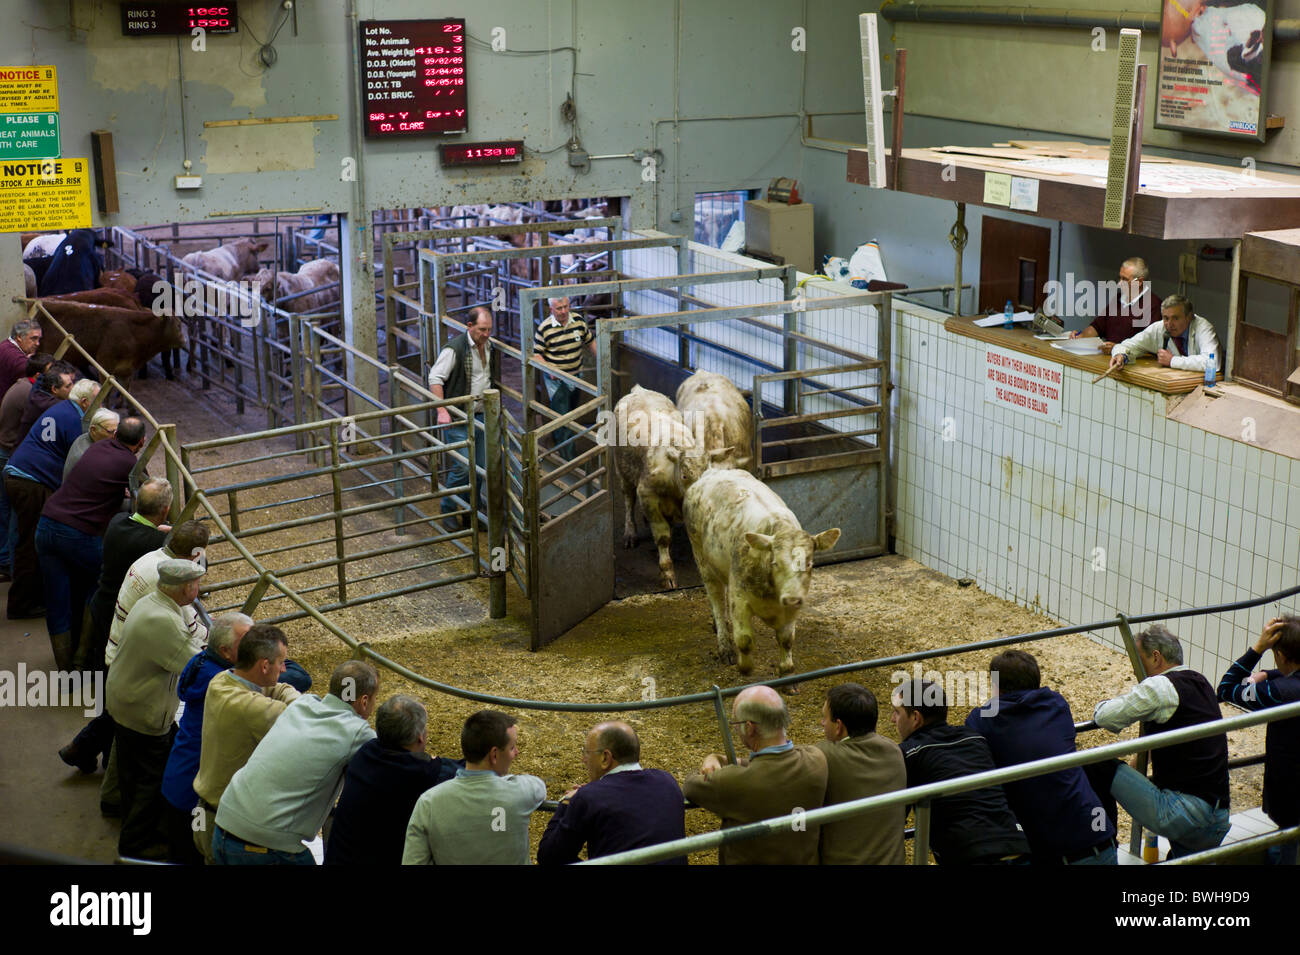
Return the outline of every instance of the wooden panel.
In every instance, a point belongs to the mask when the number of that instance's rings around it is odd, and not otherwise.
[[[1277,231],[1249,233],[1243,236],[1241,270],[1289,284],[1300,283],[1300,229],[1286,229]]]
[[[1287,228],[1300,221],[1300,177],[1269,172],[1267,178],[1279,182],[1279,187],[1223,192],[1196,191],[1184,194],[1140,192],[1135,196],[1130,231],[1134,234],[1166,239],[1239,239],[1244,233]],[[1088,176],[1053,174],[1015,168],[1015,162],[924,149],[904,149],[900,160],[897,188],[901,191],[982,206],[985,171],[1039,179],[1039,201],[1036,216],[1095,227],[1101,226],[1105,187]],[[868,185],[866,151],[850,149],[847,155],[847,181]],[[1182,163],[1187,166],[1221,168],[1206,163]]]
[[[984,215],[981,227],[980,280],[977,294],[980,312],[1000,311],[1009,298],[1018,309],[1036,309],[1045,301],[1045,291],[1041,281],[1036,283],[1033,301],[1023,301],[1020,296],[1021,270],[1025,262],[1036,264],[1037,275],[1044,281],[1049,276],[1051,232],[1048,228]]]
[[[1288,336],[1242,322],[1238,326],[1237,344],[1233,372],[1234,379],[1259,387],[1275,395],[1282,395],[1286,378],[1290,371],[1288,358],[1294,354],[1288,350]]]
[[[1110,357],[1102,355],[1079,355],[1059,349],[1052,348],[1048,342],[1035,339],[1032,332],[1022,327],[1009,331],[1000,327],[982,328],[974,325],[974,318],[955,317],[945,320],[944,327],[947,331],[1028,354],[1040,359],[1065,365],[1097,375],[1107,370]],[[1144,357],[1132,362],[1113,374],[1111,378],[1166,394],[1184,394],[1192,391],[1203,382],[1203,374],[1196,372],[1181,371],[1161,366],[1151,357]]]

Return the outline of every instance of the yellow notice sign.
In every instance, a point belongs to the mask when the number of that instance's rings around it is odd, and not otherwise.
[[[983,204],[1005,206],[1009,205],[1011,198],[1011,183],[1012,177],[1008,174],[1001,174],[986,172],[984,182]]]
[[[39,161],[0,162],[0,233],[28,231],[66,230],[74,228],[89,228],[92,224],[90,192],[89,160],[85,158],[64,158]]]
[[[58,101],[56,67],[52,66],[0,66],[0,113],[21,113],[54,112],[59,109]]]

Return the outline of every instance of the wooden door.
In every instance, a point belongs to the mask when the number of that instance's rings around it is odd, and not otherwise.
[[[1051,232],[1049,228],[998,218],[985,214],[982,219],[978,303],[981,312],[1001,311],[1009,298],[1017,309],[1038,309],[1046,298],[1045,284],[1050,278]]]

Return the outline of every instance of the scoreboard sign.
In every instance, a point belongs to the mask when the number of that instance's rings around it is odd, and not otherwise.
[[[198,27],[211,34],[233,34],[238,32],[238,12],[236,2],[214,5],[191,5],[164,1],[164,2],[145,3],[121,2],[120,7],[123,36],[157,36],[190,35]]]
[[[367,138],[464,133],[468,128],[466,82],[466,39],[464,18],[449,19],[361,21],[360,50]]]

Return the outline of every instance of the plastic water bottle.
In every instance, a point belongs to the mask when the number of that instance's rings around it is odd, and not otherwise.
[[[1014,314],[1013,306],[1011,300],[1007,300],[1004,309],[1004,329],[1010,330],[1014,329],[1014,322],[1013,318]]]
[[[1216,383],[1216,378],[1217,364],[1214,353],[1208,355],[1204,376],[1204,388],[1209,389],[1214,388]]]

